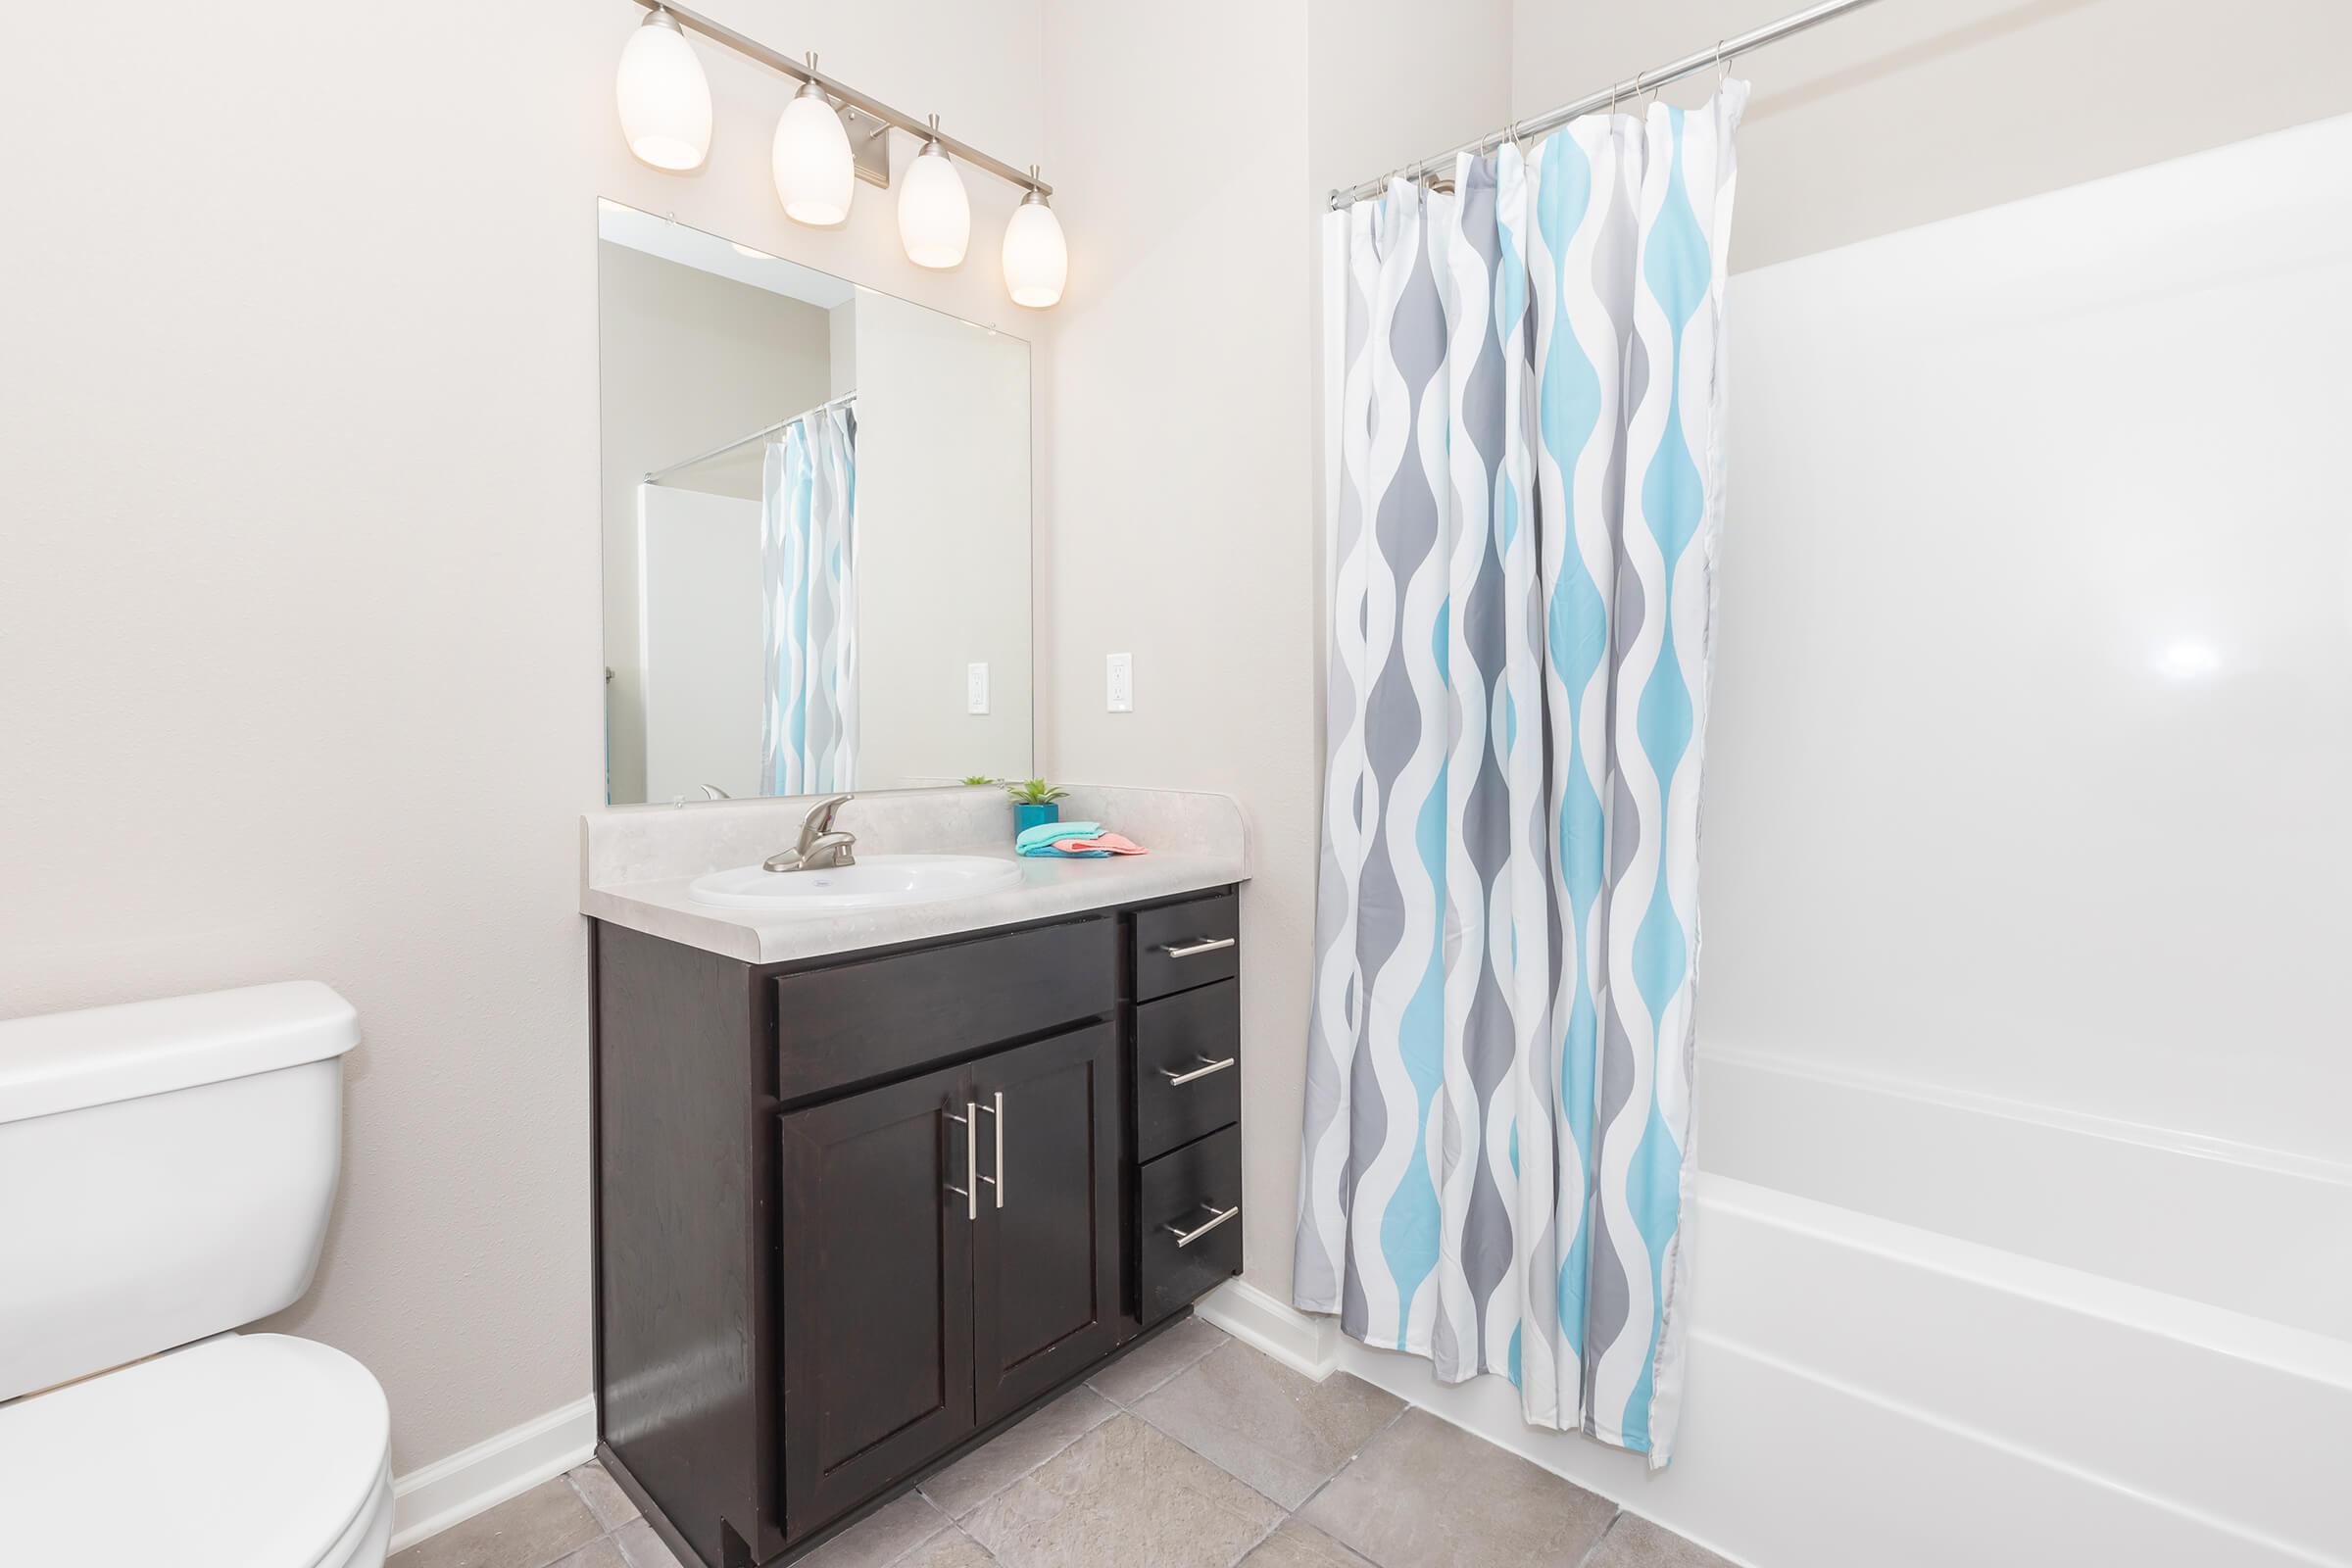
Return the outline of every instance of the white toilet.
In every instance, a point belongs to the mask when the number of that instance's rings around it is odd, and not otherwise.
[[[381,1568],[391,1529],[388,1410],[381,1389],[365,1367],[336,1349],[293,1337],[227,1332],[293,1303],[308,1288],[322,1246],[339,1167],[342,1057],[360,1038],[354,1008],[323,984],[295,982],[0,1022],[0,1564],[29,1568]]]

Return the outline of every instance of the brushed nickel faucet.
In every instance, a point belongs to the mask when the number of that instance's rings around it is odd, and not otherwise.
[[[781,851],[762,861],[764,870],[778,873],[838,868],[854,865],[855,835],[832,828],[836,811],[855,797],[846,793],[821,801],[807,813],[796,848]]]

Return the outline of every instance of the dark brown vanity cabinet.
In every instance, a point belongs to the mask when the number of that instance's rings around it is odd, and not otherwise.
[[[881,953],[762,967],[601,923],[597,929],[597,1339],[602,1452],[658,1527],[713,1568],[786,1561],[1086,1373],[1241,1267],[1237,903],[1232,889]]]

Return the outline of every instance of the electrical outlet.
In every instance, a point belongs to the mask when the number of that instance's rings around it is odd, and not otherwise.
[[[984,715],[990,712],[989,666],[986,662],[972,662],[967,665],[967,712],[976,715]]]
[[[1128,712],[1133,710],[1134,699],[1132,657],[1130,653],[1113,653],[1106,656],[1106,710],[1113,712]]]

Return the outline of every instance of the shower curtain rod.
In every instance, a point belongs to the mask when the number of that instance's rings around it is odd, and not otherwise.
[[[1810,8],[1738,35],[1721,39],[1714,45],[1542,115],[1514,122],[1489,135],[1400,170],[1418,180],[1437,168],[1447,165],[1463,154],[1480,155],[1513,138],[1547,133],[1584,115],[1634,98],[1707,68],[1724,64],[1740,55],[1795,34],[1875,2],[1871,0],[1824,0]],[[1381,193],[1390,175],[1331,192],[1329,206],[1335,210]]]
[[[657,483],[664,476],[769,435],[807,417],[855,401],[858,394],[853,390],[745,436],[723,444],[685,460],[646,473],[641,483]]]

